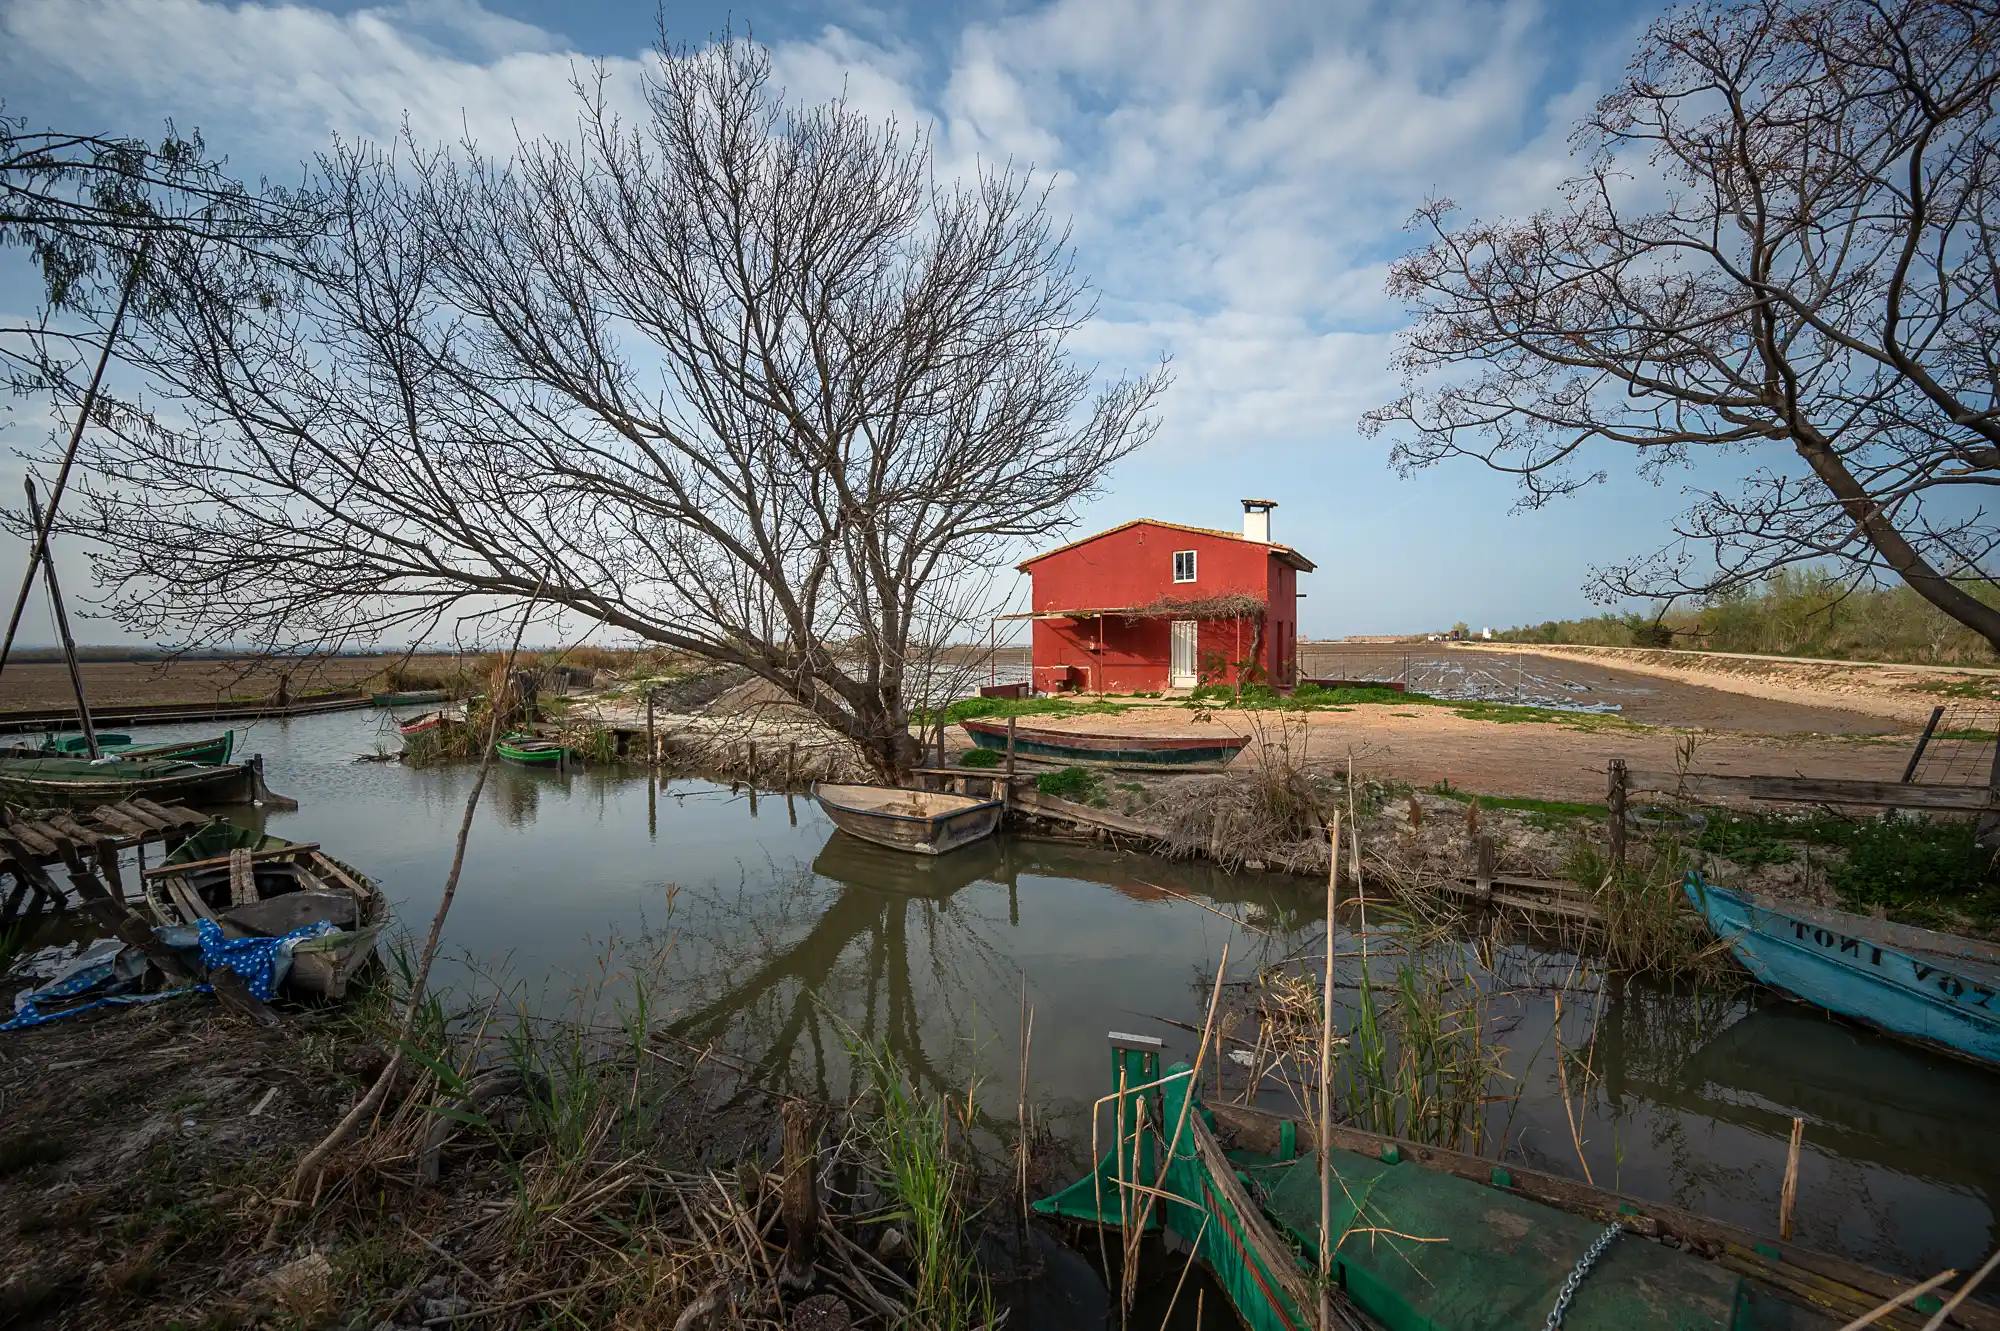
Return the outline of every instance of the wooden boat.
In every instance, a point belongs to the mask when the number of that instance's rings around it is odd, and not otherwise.
[[[943,854],[991,836],[998,826],[1005,806],[998,800],[980,800],[966,796],[880,786],[844,784],[816,784],[812,793],[833,823],[843,832],[892,849],[927,855]]]
[[[441,703],[448,699],[449,691],[441,689],[419,690],[385,691],[371,694],[370,705],[376,707],[392,707]]]
[[[1021,727],[1017,724],[1014,732],[1016,757],[1081,766],[1164,768],[1219,766],[1227,764],[1248,744],[1248,737],[1228,734],[1195,736],[1111,735]],[[968,719],[960,724],[979,748],[1006,751],[1008,739],[1006,723]]]
[[[550,765],[561,761],[565,747],[557,742],[538,738],[527,734],[513,733],[501,737],[496,743],[496,751],[502,758],[524,765]]]
[[[1530,1331],[1542,1327],[1585,1254],[1605,1244],[1576,1287],[1562,1324],[1566,1331],[1729,1327],[1742,1331],[1841,1324],[1870,1311],[1912,1284],[1860,1265],[1678,1210],[1529,1169],[1335,1125],[1327,1161],[1333,1172],[1330,1265],[1336,1326]],[[1238,1105],[1203,1105],[1178,1063],[1161,1085],[1159,1041],[1113,1034],[1115,1084],[1143,1089],[1112,1096],[1123,1138],[1089,1176],[1033,1206],[1043,1214],[1094,1224],[1168,1229],[1189,1243],[1217,1278],[1252,1331],[1306,1331],[1317,1324],[1321,1192],[1314,1126]],[[1881,1317],[1881,1326],[1917,1331],[1941,1305],[1934,1295]],[[2000,1309],[1968,1302],[1953,1312],[1954,1322],[1983,1331],[2000,1329]]]
[[[407,736],[439,728],[445,721],[444,712],[429,712],[399,723],[397,728],[401,735]]]
[[[96,761],[76,758],[16,757],[0,759],[0,800],[29,806],[113,804],[139,795],[150,799],[215,805],[263,803],[296,808],[296,802],[273,794],[263,783],[260,761],[207,765],[179,760],[119,757]]]
[[[145,896],[155,918],[163,925],[191,925],[202,919],[213,920],[228,938],[278,937],[322,920],[337,925],[340,931],[300,942],[293,949],[286,985],[299,993],[340,1000],[351,977],[372,958],[386,908],[379,889],[357,870],[323,853],[315,843],[298,843],[217,821],[195,833],[173,850],[161,866],[144,872]]]
[[[1720,887],[1691,872],[1683,885],[1689,898],[1734,955],[1759,981],[1792,996],[1898,1036],[1986,1064],[2000,1064],[2000,946],[1945,933]]]
[[[99,751],[123,759],[175,760],[210,765],[227,764],[233,750],[234,731],[226,731],[217,736],[187,740],[152,743],[135,743],[130,736],[122,733],[99,734]],[[68,732],[47,738],[41,747],[42,755],[56,757],[87,757],[88,745],[80,733]]]

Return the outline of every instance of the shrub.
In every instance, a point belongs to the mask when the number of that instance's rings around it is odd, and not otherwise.
[[[1003,754],[995,750],[975,748],[963,754],[959,760],[961,767],[989,769],[999,767],[1004,760]]]

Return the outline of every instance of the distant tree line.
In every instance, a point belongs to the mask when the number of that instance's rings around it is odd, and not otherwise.
[[[1996,656],[1983,636],[1935,608],[1907,585],[1855,587],[1823,570],[1791,569],[1776,572],[1755,585],[1710,595],[1697,605],[1542,622],[1495,632],[1498,641],[1624,647],[1657,647],[1810,657],[1926,663],[1992,665]],[[1987,604],[2000,605],[2000,586],[1990,581],[1966,585]]]

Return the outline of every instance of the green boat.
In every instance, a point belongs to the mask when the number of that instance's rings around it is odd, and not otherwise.
[[[425,690],[407,690],[378,692],[370,696],[370,704],[377,708],[440,703],[449,700],[448,690],[438,689]]]
[[[1547,1174],[1337,1126],[1330,1131],[1330,1299],[1335,1325],[1405,1331],[1542,1331],[1564,1297],[1560,1325],[1568,1331],[1721,1328],[1744,1331],[1837,1327],[1910,1288],[1912,1282],[1677,1210]],[[1045,1215],[1111,1227],[1164,1228],[1190,1244],[1220,1282],[1251,1331],[1307,1331],[1319,1324],[1320,1160],[1312,1125],[1234,1105],[1203,1106],[1184,1062],[1161,1077],[1158,1040],[1113,1034],[1114,1086],[1114,1146],[1093,1173],[1034,1207]],[[1941,1302],[1930,1293],[1880,1319],[1880,1325],[1916,1331]],[[1959,1324],[1985,1329],[2000,1326],[2000,1310],[1968,1302],[1952,1314]]]
[[[176,760],[206,765],[227,764],[233,751],[234,731],[226,731],[216,737],[145,744],[135,743],[129,735],[120,732],[97,735],[100,752],[126,759]],[[41,747],[42,754],[52,757],[87,757],[88,741],[78,732],[65,732],[46,738]]]
[[[496,750],[502,758],[524,765],[551,765],[559,762],[566,751],[560,743],[521,733],[509,733],[496,742]]]
[[[78,806],[115,803],[135,797],[209,805],[259,803],[296,808],[296,802],[272,794],[263,783],[260,761],[208,766],[188,761],[122,757],[95,761],[82,758],[0,757],[0,801],[35,807],[62,805]]]

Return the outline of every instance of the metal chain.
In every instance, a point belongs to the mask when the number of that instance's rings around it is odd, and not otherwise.
[[[1613,1222],[1602,1233],[1584,1254],[1567,1278],[1545,1323],[1544,1331],[1558,1331],[1574,1295],[1593,1266],[1623,1229],[1622,1222]]]

